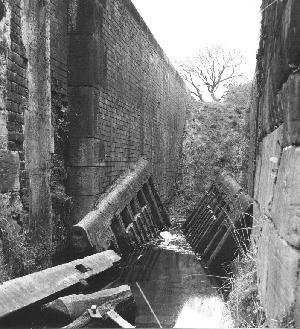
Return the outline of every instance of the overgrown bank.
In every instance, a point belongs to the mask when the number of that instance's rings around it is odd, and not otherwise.
[[[248,115],[248,103],[250,95],[251,83],[240,86],[235,86],[222,102],[214,103],[191,101],[189,108],[184,134],[182,151],[181,164],[179,174],[176,203],[181,214],[187,215],[194,206],[197,201],[204,195],[216,175],[222,170],[226,170],[233,175],[238,182],[246,189],[247,181],[248,157],[249,132]]]

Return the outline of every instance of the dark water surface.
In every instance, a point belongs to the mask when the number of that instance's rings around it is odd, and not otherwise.
[[[218,294],[217,289],[186,242],[183,236],[175,232],[168,241],[168,236],[155,242],[122,258],[119,268],[113,268],[96,277],[89,283],[92,290],[85,293],[90,293],[105,288],[106,285],[115,286],[126,284],[130,285],[135,299],[137,308],[134,325],[138,328],[172,327],[189,328],[228,328],[232,327],[231,320],[228,320],[227,311],[222,300]],[[51,328],[63,326],[59,319],[45,319],[41,311],[39,303],[10,316],[2,325],[0,322],[0,328]],[[128,319],[133,325],[134,312],[128,312]],[[78,292],[72,291],[73,287],[70,291],[64,291],[65,295]]]
[[[117,284],[130,284],[137,304],[136,327],[142,328],[159,327],[159,325],[146,302],[136,283],[139,285],[151,306],[159,321],[163,327],[173,327],[177,324],[181,327],[184,323],[186,327],[197,326],[190,317],[192,314],[199,313],[199,307],[203,306],[204,300],[217,297],[217,292],[210,281],[201,265],[194,255],[190,253],[177,252],[173,250],[167,250],[151,246],[148,247],[127,257],[123,258],[121,265],[121,274]],[[186,313],[189,318],[184,320],[185,315],[182,313]],[[198,327],[202,327],[199,323]]]

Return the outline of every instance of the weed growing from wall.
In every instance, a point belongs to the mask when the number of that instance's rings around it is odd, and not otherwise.
[[[9,279],[25,275],[33,272],[39,269],[35,262],[40,251],[37,246],[33,247],[30,243],[29,234],[28,232],[22,223],[28,222],[27,213],[23,211],[18,197],[17,196],[1,194],[0,197],[0,235],[1,241],[0,260],[1,264],[0,279],[1,282],[5,281]]]

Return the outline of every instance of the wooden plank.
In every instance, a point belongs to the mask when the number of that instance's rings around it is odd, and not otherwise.
[[[129,285],[123,285],[118,287],[109,289],[101,290],[94,293],[85,295],[83,294],[75,294],[67,296],[61,297],[43,306],[42,312],[46,315],[59,316],[63,315],[65,317],[70,320],[74,320],[80,316],[89,308],[93,305],[100,305],[113,300],[117,298],[126,298],[131,295],[131,291]]]
[[[146,241],[146,239],[141,228],[138,224],[137,221],[134,221],[133,223],[133,227],[134,229],[137,233],[140,239],[141,243],[142,246]]]
[[[232,233],[233,229],[234,228],[230,227],[223,236],[219,243],[214,250],[210,256],[209,261],[208,259],[207,265],[210,266],[214,261],[217,256],[222,249],[222,248],[225,244],[228,238],[230,238],[230,234]]]
[[[158,193],[152,178],[150,175],[148,182],[150,183],[148,185],[151,193],[152,193],[156,202],[157,207],[158,206],[160,214],[162,215],[165,225],[167,225],[169,228],[171,225],[169,216],[165,210]]]
[[[151,236],[153,237],[157,236],[158,232],[158,229],[153,221],[150,211],[147,205],[144,205],[142,209],[142,213],[146,220],[146,221],[148,224],[149,231],[151,232]]]
[[[203,213],[208,205],[210,204],[212,199],[214,196],[213,192],[212,194],[213,188],[211,187],[208,193],[204,196],[195,210],[184,224],[183,229],[184,233],[187,233],[190,228],[193,227],[200,217],[201,218],[203,215]]]
[[[227,230],[225,226],[221,224],[217,229],[214,234],[210,241],[205,248],[202,254],[202,255],[204,259],[208,259],[216,246],[220,241],[224,235],[224,229],[226,233]]]
[[[107,317],[117,324],[119,327],[124,328],[135,328],[135,326],[133,326],[128,322],[121,317],[118,313],[113,310],[109,310],[105,315]]]
[[[146,206],[146,202],[141,200],[143,197],[141,196],[141,192],[139,191],[137,195],[133,198],[133,201],[135,205],[135,208],[138,209],[139,214],[141,217],[140,221],[141,219],[143,226],[144,230],[148,240],[152,238],[153,236],[154,226],[155,226],[151,219],[151,216],[148,216],[146,215],[144,207],[148,207]]]
[[[152,221],[155,225],[157,227],[160,229],[162,229],[163,228],[161,220],[156,215],[155,209],[154,211],[150,202],[144,192],[144,189],[142,189],[139,191],[142,199],[142,201],[147,207],[149,211],[150,217]]]
[[[192,225],[194,219],[197,215],[196,214],[208,203],[208,199],[211,197],[212,187],[210,187],[209,191],[205,194],[201,200],[197,204],[197,206],[192,212],[182,226],[182,230],[185,232],[188,227]]]
[[[134,227],[133,223],[131,223],[126,229],[127,234],[130,236],[135,246],[136,245],[138,246],[141,245],[141,239],[139,235]]]
[[[201,217],[199,220],[200,224],[198,225],[193,229],[191,229],[190,234],[188,237],[189,240],[191,244],[193,244],[197,241],[203,237],[203,234],[206,230],[208,226],[212,223],[214,214],[210,207],[208,207],[205,215],[202,220]]]
[[[127,235],[126,230],[124,224],[120,215],[118,214],[119,215],[115,215],[111,226],[113,232],[116,238],[118,246],[119,246],[121,252],[122,251],[127,250],[132,248],[133,247],[132,245],[133,243],[131,237]]]
[[[141,159],[127,171],[100,197],[94,210],[89,213],[77,224],[72,227],[71,234],[75,231],[77,235],[81,234],[82,240],[86,239],[90,246],[94,247],[98,251],[105,249],[106,245],[102,245],[105,238],[106,240],[107,228],[111,225],[113,217],[116,213],[120,213],[130,202],[132,199],[138,192],[149,178],[150,176],[150,165],[148,161]],[[73,249],[76,250],[76,244]]]
[[[147,183],[145,183],[142,190],[144,194],[149,205],[150,211],[151,209],[153,219],[156,223],[159,228],[160,229],[164,229],[165,225],[163,218],[157,205],[153,195],[151,192],[149,187]]]
[[[148,218],[145,214],[143,210],[141,209],[140,217],[140,221],[141,221],[146,234],[147,238],[148,241],[152,239],[153,237],[153,233],[151,229],[151,224]]]
[[[126,296],[117,297],[109,301],[102,304],[97,307],[97,314],[98,314],[102,317],[109,311],[113,309],[117,309],[119,313],[124,312],[124,310],[131,308],[132,304],[134,303],[134,299],[132,293],[131,293]],[[102,327],[106,327],[104,322],[100,320],[102,319],[96,320],[95,321],[92,317],[91,319],[90,313],[87,311],[71,323],[68,325],[63,327],[63,329],[71,329],[82,328],[87,327],[90,323],[94,323],[96,324],[92,327],[98,327],[99,325],[98,321],[102,323]]]
[[[142,220],[142,216],[139,214],[135,216],[135,221],[136,225],[139,230],[140,234],[141,234],[144,241],[144,242],[148,242],[149,241],[149,237],[146,230],[145,230]]]
[[[114,251],[109,250],[107,251],[68,263],[54,267],[3,283],[0,287],[0,318],[1,318],[32,304],[42,300],[71,286],[98,274],[113,266],[117,262],[121,259]]]
[[[215,213],[215,217],[211,217],[211,222],[205,227],[196,243],[194,245],[195,250],[197,250],[197,252],[203,252],[203,248],[205,248],[206,244],[211,240],[212,236],[211,236],[214,231],[221,225],[223,221],[223,217],[222,216],[224,213],[223,209],[225,205],[223,207],[218,209],[218,213]]]

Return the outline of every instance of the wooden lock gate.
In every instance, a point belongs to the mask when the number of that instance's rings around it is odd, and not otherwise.
[[[242,188],[227,172],[223,172],[218,176],[213,184],[183,225],[182,229],[189,243],[196,253],[199,253],[202,259],[207,266],[212,268],[213,266],[229,262],[233,260],[239,251],[247,249],[249,241],[252,224],[252,198],[243,192]]]
[[[167,229],[170,225],[169,218],[163,206],[151,176],[150,163],[146,160],[140,159],[137,163],[131,166],[125,173],[121,175],[111,187],[101,196],[96,205],[94,210],[89,213],[77,224],[72,227],[71,232],[71,238],[72,244],[75,254],[80,254],[92,249],[98,252],[106,250],[110,247],[120,252],[140,246],[151,240],[162,230]]]

